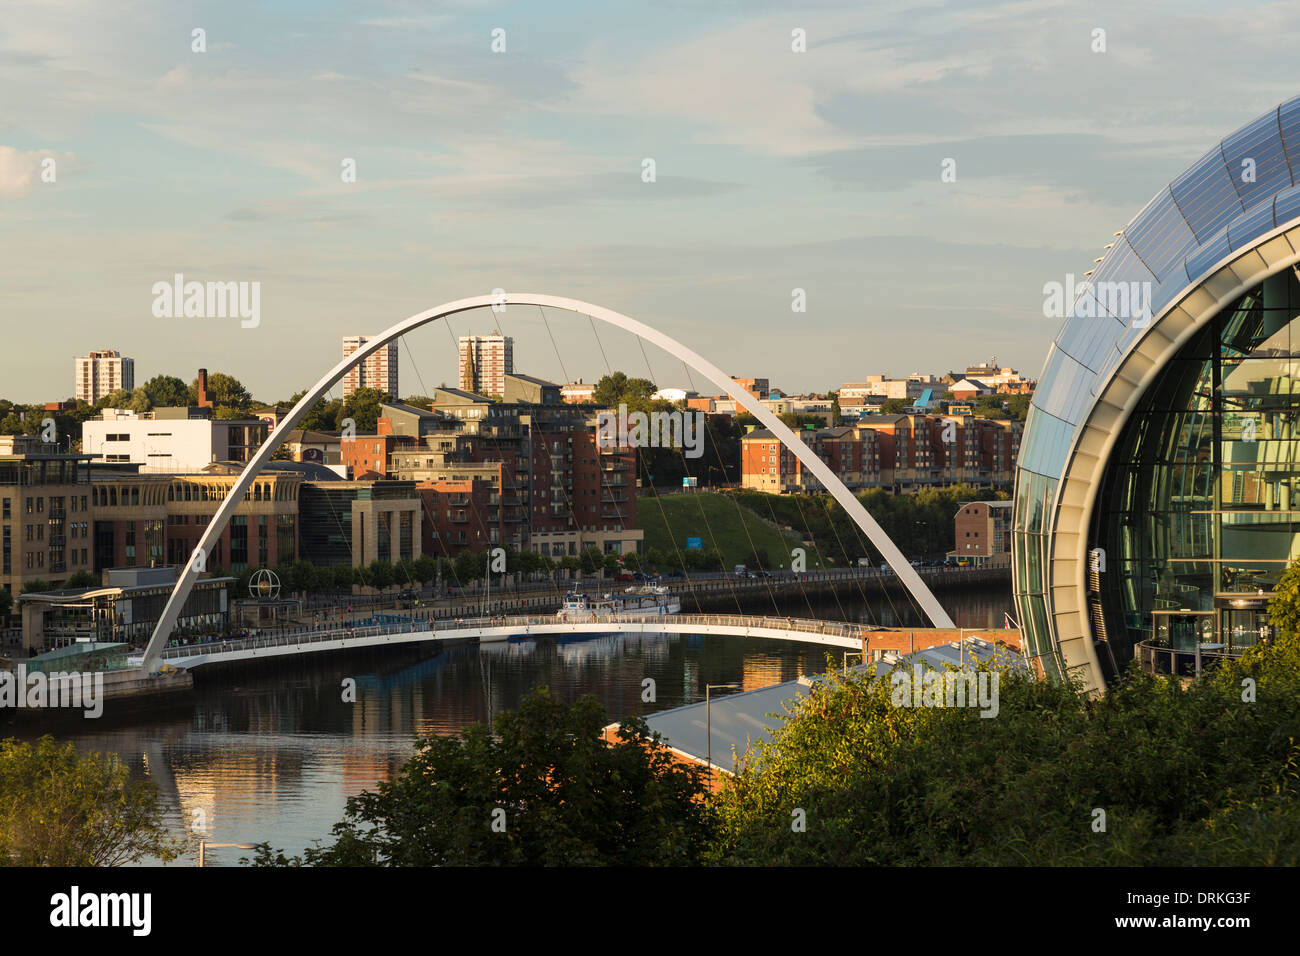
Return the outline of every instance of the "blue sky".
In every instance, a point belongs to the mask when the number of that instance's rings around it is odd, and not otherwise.
[[[0,396],[24,402],[68,397],[75,355],[110,346],[136,358],[137,383],[161,372],[191,378],[198,366],[235,373],[261,399],[287,398],[338,360],[341,335],[372,332],[441,302],[496,289],[550,293],[600,303],[660,328],[736,375],[766,377],[787,390],[825,389],[876,372],[947,371],[991,356],[1036,376],[1059,321],[1042,317],[1043,283],[1081,274],[1150,196],[1225,135],[1300,90],[1295,64],[1300,4],[1116,3],[449,3],[205,3],[6,0],[0,27],[0,302],[5,332]],[[681,364],[612,330],[595,335],[586,319],[519,308],[452,320],[451,334],[500,328],[516,338],[516,365],[535,376],[594,379],[611,366],[679,387],[692,383]],[[180,272],[189,279],[261,282],[262,320],[255,329],[231,319],[156,319],[150,287]],[[454,345],[446,328],[416,332],[401,349],[403,394],[455,379]],[[807,313],[790,312],[794,287],[806,289]],[[807,31],[807,53],[791,52],[792,29]],[[356,159],[357,182],[340,181],[342,159]],[[957,181],[940,182],[941,162],[956,159]],[[207,52],[191,52],[193,28],[206,30]],[[41,182],[41,160],[53,157],[58,180]],[[492,29],[505,29],[506,52],[491,52]],[[644,158],[655,159],[657,182],[641,182]],[[1095,27],[1106,29],[1106,52],[1092,52]]]

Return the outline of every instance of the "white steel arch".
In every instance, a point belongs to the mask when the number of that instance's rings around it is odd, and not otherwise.
[[[453,301],[407,318],[369,340],[366,344],[341,361],[310,388],[270,435],[231,487],[197,545],[195,555],[208,555],[251,483],[288,434],[334,383],[367,357],[399,337],[426,324],[454,314],[497,305],[532,305],[583,314],[629,332],[655,345],[694,368],[743,407],[776,436],[823,485],[875,545],[935,627],[953,627],[950,617],[888,536],[857,499],[820,458],[752,394],[741,387],[717,367],[672,338],[618,312],[574,299],[541,294],[501,294],[476,296]],[[186,565],[167,602],[145,650],[141,668],[154,674],[160,668],[162,651],[199,574],[199,563],[193,557]]]

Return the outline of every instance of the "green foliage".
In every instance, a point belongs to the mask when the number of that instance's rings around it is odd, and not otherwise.
[[[1131,671],[1104,698],[1091,698],[1068,685],[1002,671],[997,717],[983,719],[976,708],[894,707],[888,677],[834,676],[799,703],[769,744],[758,745],[719,799],[720,825],[715,860],[735,864],[934,865],[1294,865],[1300,861],[1300,801],[1296,800],[1296,767],[1300,754],[1300,642],[1277,642],[1184,689],[1178,681]],[[792,832],[790,815],[796,807],[806,812],[806,832]],[[1257,681],[1258,701],[1243,701],[1243,680]],[[1106,811],[1105,831],[1094,830],[1095,808]]]
[[[88,570],[78,570],[67,580],[66,588],[87,588],[97,586],[100,582],[100,578]]]
[[[699,768],[678,765],[640,719],[625,722],[616,740],[608,744],[599,737],[608,717],[595,697],[583,696],[571,708],[542,688],[524,696],[517,711],[500,713],[491,729],[477,723],[455,736],[422,738],[417,753],[390,782],[348,800],[345,818],[333,828],[335,843],[295,858],[262,845],[253,861],[261,865],[440,866],[521,865],[688,865],[700,862],[711,827]]]
[[[165,861],[176,858],[182,845],[167,835],[156,787],[148,780],[131,781],[128,769],[117,757],[93,752],[82,754],[73,743],[61,744],[47,735],[34,743],[10,738],[0,742],[0,864],[15,866],[119,866],[153,857]]]
[[[962,486],[937,489],[926,489],[912,495],[897,495],[885,489],[872,489],[858,494],[857,498],[896,544],[907,554],[918,556],[939,556],[954,548],[954,516],[961,506],[970,501],[1004,498],[1004,494]],[[778,523],[794,528],[813,542],[809,552],[810,568],[815,551],[837,566],[853,564],[862,556],[877,564],[883,558],[840,505],[828,495],[771,495],[760,492],[743,490],[730,493],[738,502],[760,515],[772,515]]]
[[[53,589],[53,585],[48,581],[41,579],[32,579],[24,583],[21,593],[39,593],[49,591]]]
[[[197,399],[194,391],[179,377],[159,374],[141,386],[154,407],[182,407],[196,405]]]
[[[646,564],[656,569],[667,570],[682,567],[684,562],[693,560],[686,548],[687,537],[701,537],[704,547],[721,553],[720,567],[747,563],[755,548],[761,549],[773,561],[772,568],[789,567],[791,550],[804,544],[799,536],[784,533],[773,526],[767,499],[778,501],[778,497],[754,493],[749,497],[700,492],[675,495],[661,495],[650,500],[644,495],[639,499],[637,511],[638,523],[645,533]],[[802,522],[787,520],[778,512],[777,522],[802,530]],[[808,568],[820,567],[814,552],[808,549]]]
[[[369,565],[367,572],[367,582],[370,586],[381,590],[392,586],[395,582],[394,568],[392,564],[377,559]]]
[[[596,385],[593,399],[594,403],[605,407],[616,408],[621,403],[626,404],[630,410],[649,410],[650,397],[657,389],[656,385],[648,379],[640,378],[630,378],[623,372],[617,371],[601,378]]]
[[[582,570],[584,574],[593,574],[600,570],[604,567],[604,556],[600,549],[592,546],[583,550],[579,556]]]
[[[232,409],[241,413],[247,413],[254,403],[251,394],[236,378],[226,373],[215,372],[208,375],[207,388],[212,394],[214,404],[219,412],[223,408]],[[198,383],[197,376],[190,385],[191,390],[197,397]]]
[[[433,581],[437,578],[438,564],[437,559],[427,555],[422,555],[413,562],[414,577],[424,585]]]
[[[390,393],[370,388],[358,388],[343,401],[339,418],[340,424],[345,417],[354,419],[356,434],[375,434],[382,404],[391,401]]]

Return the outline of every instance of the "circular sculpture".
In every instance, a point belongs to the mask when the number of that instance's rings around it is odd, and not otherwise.
[[[259,570],[250,578],[249,589],[250,597],[260,600],[274,600],[278,598],[280,593],[280,581],[275,572],[269,569],[264,568]]]

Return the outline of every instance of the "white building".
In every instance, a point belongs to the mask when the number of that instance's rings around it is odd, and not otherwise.
[[[921,396],[927,388],[936,389],[939,383],[934,375],[923,373],[913,373],[904,379],[892,379],[880,374],[868,375],[863,383],[846,383],[842,385],[839,394],[841,398],[877,396],[887,399],[915,400]]]
[[[595,385],[580,381],[566,384],[559,389],[563,403],[580,404],[590,403],[594,401]]]
[[[115,350],[99,350],[75,359],[75,397],[91,404],[119,389],[134,390],[134,360],[123,356]]]
[[[190,416],[194,412],[186,408],[168,409],[162,408],[146,413],[104,408],[101,418],[83,422],[83,453],[100,456],[106,462],[138,464],[142,473],[185,473],[198,471],[215,461],[246,462],[267,437],[267,424],[260,420],[229,420]]]
[[[650,398],[657,400],[667,400],[673,402],[679,402],[698,397],[697,392],[675,387],[659,389]]]
[[[481,336],[475,335],[459,337],[459,386],[462,390],[481,395],[505,395],[505,375],[514,373],[513,356],[513,339],[495,330],[489,335]]]
[[[343,379],[343,398],[347,397],[360,388],[376,389],[389,394],[393,401],[399,400],[398,383],[398,344],[394,342],[378,349],[358,365],[347,372]],[[346,359],[374,337],[359,335],[344,337],[342,341],[342,357]]]

